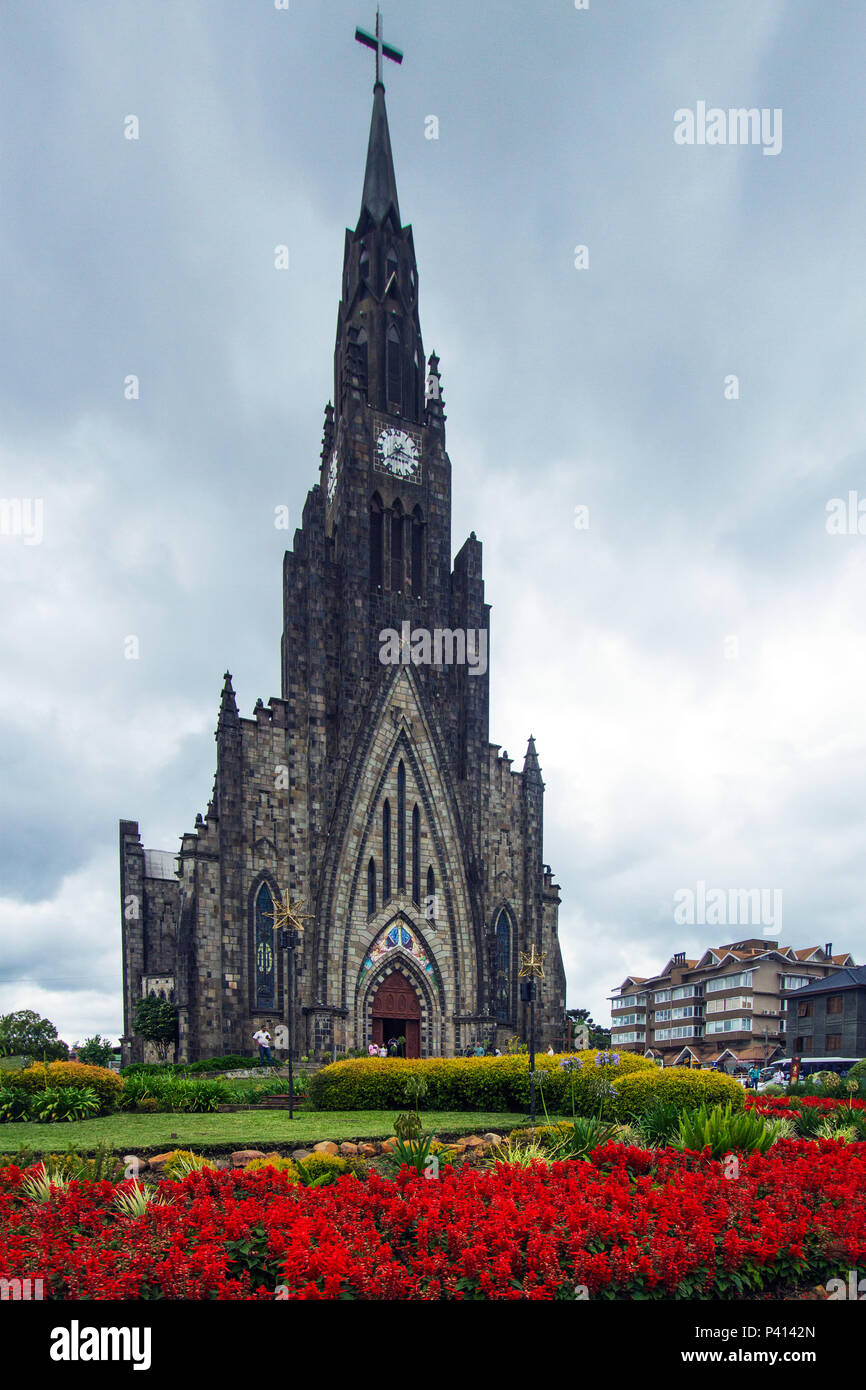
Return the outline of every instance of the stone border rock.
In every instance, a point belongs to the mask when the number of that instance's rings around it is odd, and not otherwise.
[[[240,1169],[255,1160],[278,1154],[282,1157],[290,1157],[294,1160],[303,1160],[316,1153],[336,1155],[346,1158],[370,1159],[393,1152],[397,1144],[396,1136],[383,1140],[363,1140],[338,1142],[326,1140],[320,1141],[307,1148],[297,1148],[283,1154],[278,1147],[265,1151],[254,1149],[242,1149],[208,1159],[211,1166],[220,1169]],[[480,1156],[503,1143],[506,1136],[489,1132],[482,1136],[466,1134],[450,1141],[446,1136],[432,1136],[460,1158]],[[129,1167],[136,1164],[135,1171],[140,1175],[146,1173],[159,1178],[174,1149],[146,1158],[134,1154],[124,1155],[123,1162]]]

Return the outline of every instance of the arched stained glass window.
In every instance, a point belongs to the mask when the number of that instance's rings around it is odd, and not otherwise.
[[[498,1022],[507,1022],[511,1016],[511,924],[507,913],[503,908],[498,917],[495,932],[495,964],[494,997],[495,1015]]]
[[[382,897],[383,903],[387,903],[391,897],[391,817],[390,802],[386,800],[383,807],[382,820],[383,860],[382,887]]]
[[[256,895],[254,910],[253,941],[254,994],[256,1011],[272,1011],[276,1005],[276,958],[273,922],[272,916],[274,909],[272,895],[267,885],[263,883]]]
[[[376,870],[374,858],[371,856],[368,863],[367,874],[367,910],[369,916],[376,912]]]
[[[398,767],[397,782],[397,893],[405,892],[406,886],[406,855],[405,832],[405,785],[406,781],[404,764],[402,759]]]

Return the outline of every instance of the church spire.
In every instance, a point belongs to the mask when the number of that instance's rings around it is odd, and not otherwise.
[[[392,214],[395,229],[400,229],[400,216],[395,174],[385,99],[385,88],[380,82],[375,86],[364,182],[361,212],[356,233],[362,234],[372,226],[381,227],[388,215]]]
[[[418,278],[411,227],[402,227],[382,74],[383,60],[402,62],[402,53],[383,43],[381,14],[377,14],[375,36],[358,29],[355,38],[376,52],[376,74],[360,216],[355,231],[347,230],[334,362],[334,436],[326,430],[326,448],[332,451],[327,463],[323,460],[323,487],[332,503],[339,495],[340,460],[337,456],[341,419],[351,420],[357,410],[368,408],[417,425],[426,424],[425,363],[418,309]],[[329,475],[337,480],[328,488]]]
[[[222,690],[217,730],[217,737],[227,729],[237,729],[239,725],[239,715],[235,695],[233,690],[231,673],[227,671],[224,676],[224,685]]]
[[[534,737],[530,734],[523,770],[524,782],[542,783],[541,771],[535,744]]]

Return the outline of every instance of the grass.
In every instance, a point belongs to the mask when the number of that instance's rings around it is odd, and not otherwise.
[[[72,1144],[81,1152],[94,1151],[101,1142],[111,1150],[138,1154],[191,1145],[232,1149],[261,1146],[300,1146],[324,1140],[349,1141],[386,1138],[393,1134],[394,1111],[313,1112],[302,1110],[291,1120],[286,1111],[197,1114],[159,1113],[150,1115],[121,1113],[84,1121],[57,1124],[11,1123],[0,1126],[0,1151],[13,1154],[22,1146],[38,1153],[63,1151]],[[463,1112],[421,1112],[424,1129],[441,1135],[482,1134],[488,1131],[503,1133],[527,1123],[526,1113],[485,1113]]]

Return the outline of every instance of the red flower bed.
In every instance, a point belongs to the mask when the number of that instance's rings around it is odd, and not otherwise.
[[[841,1107],[859,1109],[866,1109],[866,1101],[855,1099],[808,1096],[766,1096],[761,1093],[747,1092],[745,1098],[745,1108],[756,1111],[761,1114],[775,1117],[786,1116],[795,1117],[797,1110],[818,1109],[822,1114],[831,1112]]]
[[[742,1155],[737,1178],[725,1177],[725,1165],[700,1156],[609,1145],[594,1152],[593,1162],[446,1171],[440,1179],[426,1180],[403,1170],[396,1182],[345,1177],[329,1188],[294,1188],[277,1171],[237,1172],[203,1170],[159,1188],[168,1205],[151,1205],[143,1217],[123,1216],[112,1203],[117,1190],[110,1183],[72,1183],[42,1204],[25,1197],[18,1168],[0,1169],[0,1277],[42,1276],[47,1297],[59,1299],[253,1299],[296,1298],[545,1300],[588,1297],[736,1297],[753,1289],[821,1282],[866,1260],[866,1145],[782,1140],[767,1156]]]

